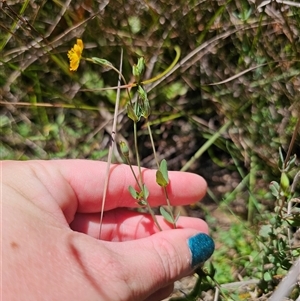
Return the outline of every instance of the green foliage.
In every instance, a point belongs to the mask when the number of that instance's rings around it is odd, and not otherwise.
[[[293,170],[295,166],[295,158],[294,156],[286,160],[283,156],[281,149],[279,155],[281,168],[282,170],[279,185],[277,182],[273,181],[270,186],[272,193],[276,200],[276,205],[274,209],[274,212],[264,216],[268,222],[261,226],[260,228],[258,241],[260,242],[260,247],[262,251],[263,264],[262,265],[262,279],[260,286],[263,291],[267,292],[273,289],[274,283],[272,281],[277,275],[281,275],[286,273],[285,271],[289,270],[293,263],[298,257],[300,253],[300,247],[294,248],[291,241],[291,226],[299,221],[299,209],[292,204],[297,200],[293,198],[298,194],[295,194],[295,188],[298,180],[296,176],[291,183],[287,174]]]
[[[220,241],[221,247],[217,248],[212,257],[212,261],[215,271],[214,279],[220,284],[233,282],[238,280],[236,278],[238,274],[241,274],[245,280],[259,277],[258,268],[261,264],[259,249],[257,243],[257,238],[254,232],[249,230],[249,229],[244,223],[236,223],[231,224],[230,229],[222,232],[222,229],[218,229],[218,233]]]

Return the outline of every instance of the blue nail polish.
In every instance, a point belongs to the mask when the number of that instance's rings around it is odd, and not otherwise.
[[[188,239],[188,245],[191,251],[192,255],[192,267],[194,267],[204,262],[211,256],[214,251],[215,247],[214,242],[211,237],[204,233],[200,233]]]

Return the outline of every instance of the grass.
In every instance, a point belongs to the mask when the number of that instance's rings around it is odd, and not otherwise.
[[[292,233],[298,229],[299,213],[294,199],[299,199],[299,186],[298,182],[299,160],[287,167],[287,163],[295,153],[299,158],[299,69],[299,48],[300,8],[273,2],[259,12],[251,1],[141,1],[110,1],[99,4],[87,0],[83,1],[47,2],[40,4],[29,1],[18,3],[5,2],[1,7],[2,19],[0,42],[1,129],[0,146],[0,159],[19,159],[86,158],[100,160],[107,159],[116,94],[116,90],[96,91],[102,88],[116,86],[118,75],[105,68],[82,61],[76,74],[68,71],[67,52],[79,36],[85,43],[84,56],[105,58],[118,67],[121,47],[124,51],[123,74],[128,81],[133,81],[131,68],[141,54],[146,60],[145,80],[166,70],[174,59],[176,46],[180,47],[181,57],[173,72],[161,82],[146,86],[151,107],[151,126],[158,158],[167,160],[169,169],[194,171],[205,176],[211,188],[205,202],[186,209],[188,215],[196,214],[203,217],[207,205],[214,209],[206,212],[205,217],[209,223],[218,247],[207,269],[216,282],[210,280],[202,282],[212,287],[230,282],[253,279],[261,280],[256,298],[270,295],[276,286],[276,279],[285,275],[293,259],[299,257],[299,245]],[[124,112],[127,95],[122,91],[120,99],[122,111],[118,118],[117,141],[126,141],[131,151],[134,147],[131,123]],[[144,167],[157,168],[145,126],[141,123],[137,129],[141,162]],[[249,296],[240,295],[229,291],[222,294],[222,300],[251,300]],[[289,177],[288,185],[282,186],[283,172]],[[115,162],[123,161],[117,150],[113,157]],[[223,214],[221,219],[214,215],[215,209]],[[275,187],[269,187],[271,180],[279,184]]]

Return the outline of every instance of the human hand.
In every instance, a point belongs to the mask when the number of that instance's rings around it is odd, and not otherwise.
[[[52,161],[29,161],[25,162],[7,161],[1,162],[2,176],[2,277],[2,300],[89,300],[127,300],[159,300],[168,296],[172,291],[174,281],[190,274],[195,266],[209,257],[213,251],[213,242],[207,235],[198,233],[208,233],[207,223],[199,219],[180,217],[177,223],[178,229],[174,230],[162,217],[157,218],[164,231],[159,232],[149,215],[136,213],[129,209],[137,206],[128,191],[128,185],[134,186],[135,182],[128,165],[112,165],[111,170],[101,236],[101,240],[97,239],[99,231],[99,219],[105,175],[106,163],[83,160],[54,160]],[[206,183],[199,175],[177,172],[169,172],[170,184],[167,188],[172,205],[183,205],[198,201],[206,193]],[[150,192],[149,201],[152,207],[164,204],[165,200],[162,189],[155,183],[155,171],[144,169],[143,173],[145,182]]]

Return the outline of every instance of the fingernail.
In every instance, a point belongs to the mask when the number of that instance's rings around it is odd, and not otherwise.
[[[214,242],[211,237],[204,233],[200,233],[188,239],[188,245],[191,251],[192,255],[192,267],[194,267],[204,262],[213,254],[215,247],[215,246]]]

